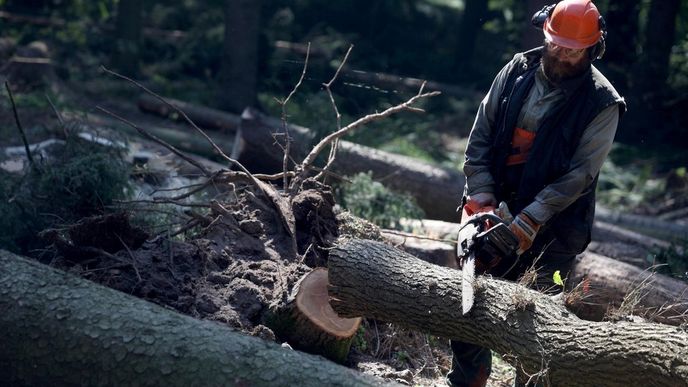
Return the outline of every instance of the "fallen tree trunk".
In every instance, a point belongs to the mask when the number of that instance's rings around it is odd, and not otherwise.
[[[626,213],[616,211],[597,205],[595,215],[597,219],[629,229],[635,230],[655,237],[667,240],[678,240],[688,238],[688,226],[677,223],[661,220],[654,216],[645,216]]]
[[[672,325],[688,324],[688,283],[657,273],[652,272],[625,262],[588,251],[578,257],[566,281],[571,296],[567,297],[567,306],[581,318],[592,321],[601,321],[606,318],[624,318],[631,315],[640,316],[651,321]],[[455,244],[428,240],[421,236],[405,235],[387,230],[381,230],[382,237],[386,243],[425,261],[436,265],[457,268]],[[422,224],[437,226],[434,231],[449,231],[451,223],[443,222],[429,222],[425,219]],[[407,225],[413,224],[420,225],[419,222],[405,221]],[[576,288],[583,280],[587,283]]]
[[[238,333],[216,323],[194,319],[144,301],[0,250],[0,329],[3,333],[0,349],[0,380],[11,385],[119,385],[167,385],[171,386],[208,385],[305,385],[309,386],[338,385],[344,386],[381,385],[380,381],[314,356],[284,349],[272,343]]]
[[[426,91],[440,91],[444,94],[460,98],[466,98],[478,101],[484,97],[483,93],[477,90],[461,86],[414,78],[385,73],[364,71],[350,68],[346,65],[342,70],[342,79],[347,82],[363,82],[373,85],[379,88],[388,88],[416,93],[424,82]],[[309,50],[308,45],[296,42],[280,41],[275,41],[274,45],[276,49],[299,54],[304,56],[308,52],[311,56],[325,56],[328,60],[332,58],[331,52],[326,48],[311,45]]]
[[[331,167],[331,171],[340,175],[351,175],[361,172],[371,171],[375,179],[382,180],[384,185],[398,192],[405,192],[413,196],[428,218],[450,221],[458,221],[456,210],[464,184],[464,176],[456,170],[439,167],[408,157],[382,151],[345,141],[340,141],[337,157]],[[274,173],[281,172],[283,168],[283,151],[280,144],[284,144],[284,125],[277,119],[266,117],[255,111],[247,109],[242,116],[241,127],[237,133],[232,158],[237,159],[250,170],[257,173]],[[291,140],[291,157],[299,163],[307,155],[313,139],[312,134],[306,128],[290,125],[288,130]]]
[[[233,133],[238,129],[240,122],[240,117],[236,115],[219,110],[192,104],[182,101],[170,98],[165,98],[168,102],[182,111],[195,123],[202,128],[218,130],[227,133]],[[177,111],[158,99],[148,94],[142,94],[138,100],[138,106],[140,110],[149,113],[153,113],[168,118],[184,121],[184,117],[180,117]]]
[[[654,265],[646,258],[656,250],[670,248],[671,243],[657,239],[601,221],[597,220],[593,224],[592,242],[588,248],[588,251],[612,258],[622,262],[629,263],[644,269]],[[456,241],[460,224],[429,219],[401,219],[400,224],[407,229],[411,229],[414,233],[433,238]]]
[[[579,317],[598,321],[607,316],[615,316],[619,317],[632,314],[644,317],[656,322],[673,325],[679,325],[688,323],[688,283],[664,275],[641,269],[635,266],[593,253],[587,252],[577,258],[569,278],[569,283],[576,284],[581,283],[585,279],[589,290],[582,295],[582,299],[571,306]]]
[[[555,386],[626,386],[631,385],[688,386],[688,333],[675,327],[649,323],[609,322],[596,323],[579,319],[550,297],[515,284],[478,276],[474,285],[476,292],[475,304],[467,316],[461,314],[461,276],[457,271],[431,265],[379,242],[350,240],[331,251],[329,262],[330,297],[333,308],[343,317],[365,316],[399,324],[420,331],[482,345],[505,355],[511,363],[531,374],[540,373],[544,380]]]
[[[309,353],[320,354],[331,360],[342,364],[346,361],[353,338],[361,322],[362,318],[341,318],[332,309],[328,302],[327,285],[328,287],[327,270],[323,268],[317,268],[304,276],[295,287],[292,295],[286,304],[274,312],[267,322],[281,341],[287,342],[295,348]]]

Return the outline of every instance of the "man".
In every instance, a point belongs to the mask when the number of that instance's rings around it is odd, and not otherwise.
[[[564,0],[535,14],[532,22],[542,28],[546,39],[544,46],[516,55],[496,76],[488,93],[479,107],[466,149],[464,170],[466,181],[462,207],[469,203],[474,207],[494,206],[504,200],[515,217],[509,228],[519,241],[517,265],[512,268],[510,264],[495,267],[489,272],[493,275],[515,280],[531,266],[538,268],[536,286],[542,290],[552,286],[552,274],[558,269],[563,277],[569,270],[576,255],[582,252],[589,244],[594,212],[594,194],[600,168],[610,149],[620,117],[625,110],[625,103],[610,83],[590,62],[602,56],[606,32],[604,20],[590,0]],[[452,341],[454,356],[452,368],[447,377],[448,384],[456,386],[484,386],[491,371],[491,354],[488,349],[467,343]],[[516,380],[515,385],[525,385],[523,376]]]

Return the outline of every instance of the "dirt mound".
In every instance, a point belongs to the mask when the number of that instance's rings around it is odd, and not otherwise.
[[[296,227],[296,234],[292,237],[279,220],[280,215],[267,197],[254,187],[241,184],[211,201],[208,213],[200,216],[202,225],[190,240],[183,241],[161,237],[143,241],[147,235],[143,231],[131,226],[125,213],[85,219],[69,228],[65,233],[52,236],[60,256],[52,264],[105,285],[199,318],[219,321],[228,325],[265,338],[274,339],[274,335],[264,324],[272,307],[287,299],[296,281],[315,267],[326,265],[328,251],[338,236],[338,227],[334,211],[334,199],[330,188],[309,179],[290,200]]]

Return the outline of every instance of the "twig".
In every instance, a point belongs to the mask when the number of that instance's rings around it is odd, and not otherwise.
[[[409,233],[392,230],[390,230],[384,229],[386,230],[382,230],[382,232],[395,235],[402,236],[407,238],[427,240],[443,242],[453,244],[457,244],[457,240],[450,240],[430,237],[417,235]]]
[[[159,100],[164,104],[172,109],[182,116],[189,125],[190,125],[206,139],[217,153],[227,161],[235,165],[244,172],[250,175],[250,172],[238,161],[226,155],[218,145],[199,127],[188,117],[186,113],[176,106],[138,82],[132,79],[101,66],[104,71],[112,75],[128,81],[140,88]]]
[[[310,53],[310,43],[309,41],[306,53],[303,69],[299,80],[287,97],[286,99],[280,102],[282,113],[281,117],[283,125],[285,137],[285,142],[283,164],[283,186],[285,190],[288,188],[288,165],[290,150],[290,136],[287,121],[286,106],[288,102],[295,93],[305,77]]]
[[[122,239],[119,235],[115,234],[117,238],[121,243],[126,250],[130,257],[132,261],[131,260],[131,265],[135,272],[140,283],[142,280],[142,278],[135,263],[135,258],[132,252],[129,247]]]
[[[64,130],[64,128],[65,124],[63,119],[62,116],[53,103],[49,95],[45,94],[45,96],[47,100],[57,117],[58,121]],[[65,136],[66,138],[66,134],[65,132]]]
[[[138,200],[122,201],[118,200],[114,203],[125,204],[139,204],[143,203],[150,204],[173,204],[181,207],[202,208],[210,208],[209,204],[191,203],[181,203],[177,201],[167,198],[157,198],[154,200]]]
[[[100,106],[96,106],[97,109],[113,117],[137,130],[141,135],[163,146],[181,158],[197,168],[207,177],[211,176],[211,172],[201,164],[189,157],[172,145],[152,134],[142,128],[120,116]]]
[[[311,166],[321,151],[328,145],[335,140],[340,138],[356,128],[369,122],[378,120],[399,112],[406,110],[417,111],[421,111],[420,109],[410,106],[420,99],[431,97],[441,94],[439,91],[435,91],[426,93],[422,93],[424,87],[424,83],[420,89],[419,93],[405,102],[389,108],[380,113],[375,113],[367,115],[361,118],[341,129],[325,137],[316,145],[306,157],[301,164],[301,173],[292,181],[292,185],[299,184],[306,176],[307,172],[307,168]]]
[[[341,130],[341,115],[339,111],[333,95],[331,90],[331,86],[335,81],[346,62],[350,53],[355,45],[351,44],[343,59],[332,78],[329,82],[323,84],[328,94],[331,103],[336,115],[337,131]],[[330,153],[328,157],[328,161],[323,169],[315,178],[316,180],[321,178],[326,170],[327,171],[335,159],[338,146],[339,142],[336,138],[331,145]]]
[[[170,234],[168,229],[167,233],[169,237],[167,238],[169,239],[185,232],[200,224],[202,222],[198,221],[200,220],[192,219],[184,226],[175,232]]]
[[[323,84],[324,88],[325,87],[336,115],[337,123],[337,130],[341,129],[341,115],[339,112],[331,90],[331,86],[337,78],[341,70],[347,61],[348,57],[354,46],[355,45],[351,44],[346,53],[342,61],[336,71],[332,79],[328,82]]]
[[[16,106],[9,84],[6,80],[5,83],[5,87],[7,91],[13,110],[15,121],[21,136],[22,140],[24,144],[28,160],[32,168],[35,169],[36,167],[32,156],[29,147],[28,141],[24,130],[21,124],[16,107]]]

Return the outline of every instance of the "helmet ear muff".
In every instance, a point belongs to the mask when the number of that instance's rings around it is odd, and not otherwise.
[[[546,20],[550,17],[552,10],[556,7],[557,3],[555,3],[550,5],[544,6],[541,10],[534,13],[531,19],[531,22],[533,26],[539,29],[542,29]]]
[[[606,51],[606,41],[607,31],[605,19],[600,15],[598,19],[599,28],[602,33],[600,39],[595,45],[590,53],[590,59],[593,61],[597,59],[601,59]]]
[[[598,19],[599,30],[603,33],[602,34],[599,40],[590,51],[590,57],[591,61],[602,58],[606,49],[606,41],[607,32],[606,23],[601,14]],[[555,3],[550,5],[545,6],[540,10],[534,13],[531,19],[531,22],[533,26],[539,29],[543,29],[546,21],[551,15],[552,12],[558,3]]]

